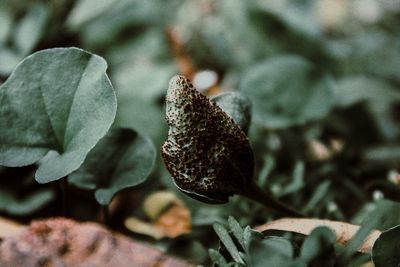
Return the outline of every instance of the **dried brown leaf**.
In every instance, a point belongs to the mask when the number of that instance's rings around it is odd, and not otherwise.
[[[284,219],[280,219],[257,227],[254,229],[258,231],[275,230],[288,231],[308,235],[316,228],[320,226],[324,226],[328,227],[334,231],[336,235],[337,242],[343,245],[347,244],[357,232],[361,226],[343,222],[326,220],[314,219],[306,219],[286,218]],[[359,253],[360,252],[366,253],[371,251],[374,243],[378,238],[380,236],[381,232],[377,230],[373,230],[370,234],[364,241],[358,249]]]

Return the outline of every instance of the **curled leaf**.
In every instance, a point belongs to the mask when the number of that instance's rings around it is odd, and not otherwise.
[[[167,109],[166,114],[166,119],[169,126],[168,138],[161,150],[165,165],[172,176],[175,183],[182,191],[199,200],[210,203],[225,203],[231,195],[241,192],[246,185],[250,183],[253,176],[254,159],[248,138],[238,124],[218,106],[196,90],[188,79],[182,76],[176,76],[171,79],[166,98]]]
[[[165,237],[174,238],[180,235],[190,232],[191,228],[191,215],[189,210],[185,205],[174,193],[166,191],[159,191],[154,193],[153,193],[144,200],[143,207],[144,211],[151,220],[151,222],[146,222],[134,217],[130,217],[125,220],[125,226],[130,230],[134,232],[150,236],[156,239],[160,239]]]

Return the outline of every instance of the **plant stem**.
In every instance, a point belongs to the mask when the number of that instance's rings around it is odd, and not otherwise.
[[[100,207],[102,207],[103,223],[103,224],[108,225],[109,225],[110,221],[109,212],[108,205],[103,205]]]
[[[291,207],[279,201],[273,197],[272,198],[272,193],[268,193],[264,191],[257,185],[253,183],[253,184],[247,187],[245,192],[243,192],[240,194],[259,203],[267,207],[282,213],[289,216],[302,217],[306,217],[305,215],[297,211]]]
[[[59,180],[59,185],[61,193],[62,203],[62,214],[64,217],[68,217],[69,215],[68,195],[68,184],[67,177],[64,177]]]

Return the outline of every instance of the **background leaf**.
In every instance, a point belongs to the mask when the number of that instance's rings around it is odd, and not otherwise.
[[[400,249],[400,226],[396,226],[383,232],[374,244],[372,252],[372,258],[374,263],[376,267],[395,267],[399,266],[400,262],[400,257],[399,253]]]
[[[0,189],[0,211],[13,215],[20,216],[29,214],[41,208],[55,198],[54,191],[45,189],[33,192],[26,196],[22,199],[16,197],[9,192]]]
[[[28,57],[20,64],[9,78],[0,88],[0,148],[0,164],[6,166],[24,166],[41,161],[35,177],[38,182],[43,183],[54,181],[69,174],[82,164],[87,154],[110,127],[114,119],[116,110],[116,99],[114,91],[106,74],[106,62],[100,57],[76,48],[57,48],[38,52]]]
[[[240,86],[241,91],[250,98],[254,106],[254,121],[263,126],[270,128],[283,128],[295,125],[303,124],[307,122],[325,117],[329,112],[333,106],[333,93],[331,88],[330,81],[327,77],[318,73],[312,63],[301,57],[292,55],[284,55],[271,58],[250,68],[244,76]]]
[[[81,188],[88,189],[96,189],[95,196],[98,203],[102,205],[108,205],[111,201],[113,196],[122,189],[132,187],[141,183],[148,177],[154,165],[156,154],[155,149],[151,141],[139,135],[134,130],[118,128],[110,131],[95,147],[88,155],[82,166],[68,177],[68,181]]]

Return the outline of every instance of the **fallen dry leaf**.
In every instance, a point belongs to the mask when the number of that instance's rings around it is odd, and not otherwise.
[[[175,204],[167,210],[158,217],[154,224],[155,228],[160,230],[164,235],[170,238],[174,238],[185,233],[189,233],[191,229],[191,218],[190,211],[182,204]]]
[[[72,266],[76,267],[93,266],[106,267],[110,266],[127,267],[148,267],[152,266],[163,267],[187,267],[192,265],[182,260],[168,256],[156,249],[132,240],[119,234],[113,233],[104,228],[100,225],[95,223],[79,223],[72,220],[61,218],[54,218],[46,220],[36,221],[16,235],[7,237],[0,245],[0,266],[5,267],[32,266]]]
[[[125,227],[134,232],[150,236],[156,239],[160,239],[165,237],[174,238],[180,235],[190,232],[191,228],[191,215],[189,210],[184,204],[174,193],[167,191],[160,191],[153,193],[145,199],[143,206],[144,211],[151,220],[151,222],[146,222],[134,217],[130,217],[125,220]]]
[[[277,230],[294,232],[306,235],[308,235],[316,228],[320,226],[327,226],[335,232],[336,236],[337,242],[341,244],[346,245],[357,232],[359,230],[360,226],[342,222],[325,220],[315,219],[306,219],[288,218],[280,219],[257,227],[254,229],[261,232],[268,230]],[[364,241],[358,249],[359,253],[360,252],[366,253],[371,251],[374,243],[378,238],[380,236],[381,232],[377,230],[373,230],[370,234]]]

